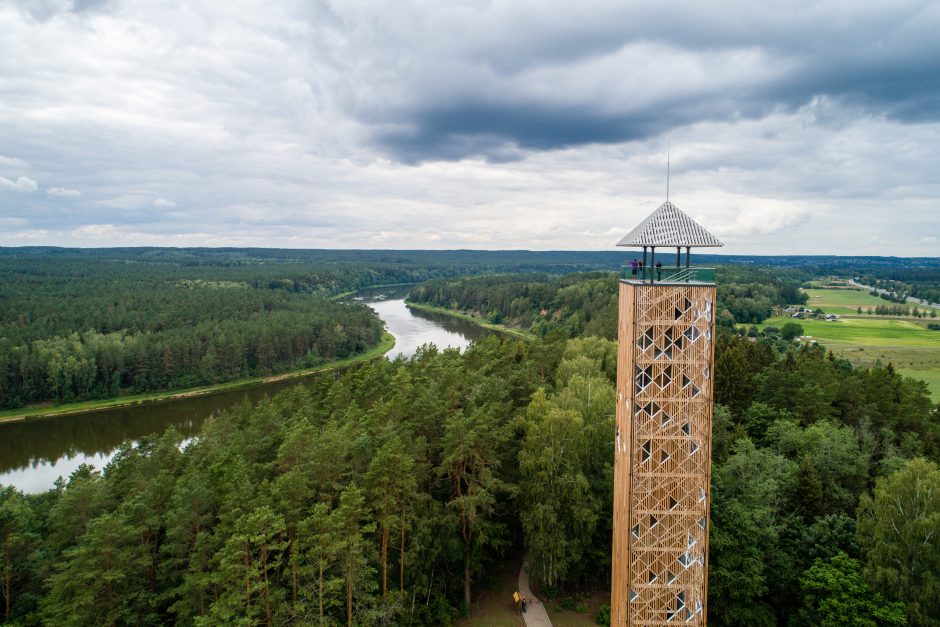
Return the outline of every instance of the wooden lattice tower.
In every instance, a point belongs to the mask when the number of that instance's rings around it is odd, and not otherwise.
[[[689,246],[721,246],[720,242],[668,201],[617,244],[643,247],[643,267],[626,271],[619,287],[619,314],[612,571],[612,626],[706,624],[708,534],[714,341],[715,286],[713,269],[689,268]],[[655,247],[677,247],[676,268],[655,268]],[[680,267],[681,247],[686,247],[686,267]],[[647,266],[646,247],[652,252]]]

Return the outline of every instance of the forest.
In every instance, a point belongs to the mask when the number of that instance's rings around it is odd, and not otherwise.
[[[4,271],[0,286],[0,409],[50,400],[62,402],[113,397],[121,393],[176,389],[228,381],[315,365],[356,354],[376,345],[382,337],[382,322],[365,305],[343,305],[317,295],[251,287],[239,282],[197,279],[170,279],[124,273],[83,275],[59,268],[55,273],[39,275],[21,271]]]
[[[525,550],[544,592],[560,595],[609,586],[612,490],[615,343],[600,337],[566,338],[558,331],[532,342],[487,337],[464,352],[425,348],[410,360],[371,362],[309,388],[294,387],[254,408],[247,406],[213,417],[198,437],[188,443],[172,432],[125,446],[103,472],[85,466],[47,493],[27,496],[9,487],[0,491],[0,584],[8,624],[356,624],[447,625],[466,614],[498,565]],[[708,619],[718,625],[846,624],[937,625],[940,614],[940,550],[932,539],[940,524],[940,424],[923,384],[900,376],[890,367],[856,369],[818,347],[796,348],[767,337],[754,342],[721,329],[717,348]]]
[[[194,439],[171,431],[126,444],[104,469],[83,466],[45,493],[31,494],[0,486],[0,595],[4,625],[308,625],[448,625],[471,613],[480,591],[492,587],[499,566],[525,553],[543,594],[557,599],[609,587],[616,351],[613,335],[616,276],[605,271],[559,276],[536,273],[460,278],[470,266],[416,270],[448,273],[412,289],[412,299],[473,312],[534,331],[531,342],[490,335],[463,352],[425,347],[409,360],[376,360],[286,391],[267,401],[214,415]],[[745,338],[727,325],[787,302],[808,270],[733,266],[722,270],[716,350],[708,615],[714,625],[940,625],[940,411],[921,382],[903,377],[889,364],[860,369],[818,346],[799,347],[772,333]],[[336,306],[365,332],[376,319],[328,300],[360,280],[354,267],[324,293],[302,281],[314,261],[297,261],[294,275],[259,253],[231,252],[223,265],[214,252],[155,249],[155,261],[80,259],[83,253],[63,253],[70,261],[29,263],[0,254],[4,292],[19,299],[16,308],[0,299],[5,338],[31,345],[90,324],[95,333],[150,337],[200,326],[198,314],[210,314],[207,324],[253,320],[261,312],[309,321],[326,320]]]
[[[568,337],[595,336],[616,339],[618,275],[609,271],[552,276],[543,274],[511,274],[431,280],[415,287],[410,293],[408,301],[469,313],[489,322],[524,330],[541,337],[552,331],[559,331]],[[808,297],[799,290],[800,283],[812,276],[805,271],[793,269],[773,269],[751,266],[722,266],[717,269],[718,309],[717,324],[733,329],[736,322],[759,323],[772,315],[774,307],[805,303]]]
[[[335,251],[260,249],[187,249],[153,248],[73,249],[38,247],[30,248],[0,248],[0,410],[49,401],[64,402],[110,398],[122,394],[181,389],[272,374],[315,366],[360,353],[379,343],[383,325],[366,306],[332,302],[331,298],[366,286],[416,282],[442,276],[456,277],[468,273],[529,270],[564,272],[605,266],[605,254],[459,251]]]

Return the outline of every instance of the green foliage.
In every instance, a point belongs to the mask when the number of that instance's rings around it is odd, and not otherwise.
[[[176,432],[124,445],[103,473],[84,466],[45,495],[26,495],[0,488],[0,583],[10,604],[6,622],[21,624],[452,624],[495,565],[525,550],[544,591],[561,592],[576,610],[572,586],[606,586],[610,569],[616,346],[604,337],[584,337],[603,321],[606,274],[570,279],[532,279],[509,317],[500,301],[487,308],[512,321],[549,293],[560,314],[537,315],[546,337],[530,343],[487,337],[463,353],[426,347],[409,360],[377,361],[281,394],[252,408],[247,404],[214,417],[182,451]],[[769,338],[745,338],[720,330],[716,336],[710,543],[709,619],[719,625],[839,624],[840,615],[896,625],[899,600],[911,625],[935,624],[937,588],[938,474],[938,448],[937,410],[923,389],[888,367],[856,369],[818,348],[793,348]],[[203,268],[176,290],[305,294],[313,279],[263,267]],[[491,282],[459,281],[456,293],[472,295],[471,287],[510,284],[513,278],[496,277]],[[270,285],[243,280],[246,272],[270,276]],[[735,297],[744,304],[747,290],[735,290]]]
[[[788,496],[793,489],[794,463],[771,451],[758,448],[745,437],[736,443],[734,451],[725,464],[713,471],[713,494],[710,537],[709,590],[710,597],[709,612],[723,624],[736,625],[770,625],[776,623],[773,610],[767,598],[771,583],[780,568],[786,566],[787,557],[781,550],[781,536],[785,533],[788,522]]]
[[[611,618],[611,609],[609,605],[602,605],[597,611],[594,616],[594,619],[597,624],[605,627],[609,627]]]
[[[880,593],[872,590],[863,580],[861,563],[841,552],[828,560],[816,559],[813,566],[801,575],[800,583],[804,596],[804,607],[800,614],[801,620],[808,624],[830,627],[848,626],[875,627],[882,625],[907,625],[903,604],[899,602],[888,603]]]
[[[796,420],[792,413],[786,410],[781,410],[762,402],[752,402],[743,413],[741,417],[741,423],[750,438],[758,444],[763,445],[767,443],[767,431],[776,421],[792,422]]]
[[[792,322],[787,322],[780,328],[780,335],[783,340],[791,341],[804,334],[803,326],[798,323]]]
[[[855,511],[858,497],[865,488],[868,472],[868,466],[860,450],[857,438],[852,429],[840,426],[828,420],[817,422],[803,429],[791,421],[781,420],[774,423],[768,431],[768,439],[773,449],[799,463],[799,488],[807,492],[797,494],[797,501],[803,505],[805,513],[812,518],[833,513],[851,513]]]
[[[569,568],[580,563],[593,534],[597,514],[588,482],[581,469],[583,462],[579,455],[584,455],[586,447],[582,433],[582,421],[578,413],[551,407],[540,390],[527,411],[526,433],[519,459],[520,469],[523,479],[520,485],[520,498],[522,502],[521,522],[526,533],[532,561],[541,580],[552,586],[567,577]]]
[[[151,624],[157,622],[151,612],[155,592],[147,583],[145,576],[149,563],[148,546],[139,541],[140,529],[129,520],[124,510],[102,514],[88,522],[87,529],[75,545],[65,550],[48,582],[49,593],[42,601],[43,621],[50,624],[124,624],[141,622]]]
[[[614,429],[613,420],[614,388],[604,368],[613,358],[614,344],[598,338],[569,341],[557,373],[557,393],[549,398],[542,388],[534,394],[522,422],[524,437],[519,453],[520,489],[520,520],[524,531],[533,572],[546,586],[553,587],[564,581],[583,580],[596,573],[597,563],[609,563],[609,556],[595,549],[599,541],[603,547],[609,543],[610,525],[598,525],[599,520],[610,520],[602,513],[612,507],[610,436]]]
[[[940,524],[940,470],[935,463],[922,459],[915,459],[890,476],[877,479],[872,496],[864,495],[858,512],[858,539],[866,564],[866,575],[873,588],[884,592],[888,598],[900,600],[904,605],[911,625],[936,625],[940,612],[940,545],[936,540]]]
[[[798,274],[785,271],[773,271],[766,268],[746,268],[730,266],[720,269],[717,279],[719,304],[723,311],[729,312],[737,323],[760,323],[772,315],[774,306],[785,306],[789,304],[801,304],[806,302],[806,295],[799,291]]]
[[[570,274],[559,277],[535,274],[483,276],[455,280],[437,279],[417,286],[410,291],[409,301],[448,308],[476,315],[490,322],[496,322],[529,331],[542,338],[556,329],[568,337],[593,335],[613,339],[616,334],[617,302],[617,275],[610,273]]]
[[[252,625],[262,623],[271,624],[274,614],[283,600],[283,591],[270,585],[286,547],[284,519],[266,506],[260,506],[240,517],[235,526],[235,533],[227,539],[216,557],[218,565],[212,580],[217,594],[207,617],[196,621],[196,625],[235,624]]]
[[[35,515],[23,494],[10,487],[0,487],[0,599],[2,603],[4,622],[9,621],[15,613],[21,615],[31,610],[35,591],[34,573],[37,569],[41,542],[40,532]]]
[[[528,271],[566,272],[613,267],[617,262],[615,253],[560,253],[457,251],[351,251],[244,249],[100,249],[0,248],[0,409],[53,400],[60,402],[107,398],[129,391],[136,393],[199,386],[308,367],[362,352],[381,340],[381,323],[365,305],[330,302],[329,297],[374,285],[410,283],[485,272]],[[574,280],[563,302],[580,303],[580,285]],[[613,327],[614,308],[605,321],[585,322],[589,328]],[[497,322],[508,317],[500,307],[486,310]]]
[[[84,466],[46,495],[24,496],[9,488],[0,489],[0,583],[10,604],[8,622],[62,624],[450,624],[472,583],[498,561],[519,520],[512,505],[516,491],[518,446],[514,440],[515,416],[528,402],[543,365],[532,362],[527,344],[487,338],[464,352],[423,349],[411,361],[378,361],[320,381],[310,389],[295,387],[253,408],[246,404],[208,420],[201,435],[180,451],[177,432],[124,445],[102,474]]]
[[[535,274],[512,274],[455,279],[436,279],[415,287],[409,295],[409,300],[472,314],[491,322],[497,322],[525,330],[542,337],[553,331],[561,331],[566,337],[594,336],[615,340],[617,331],[618,277],[615,273],[592,273],[588,274],[569,274],[558,277]],[[798,290],[800,273],[788,270],[770,271],[764,268],[726,266],[720,269],[718,279],[719,325],[724,318],[727,327],[734,328],[735,321],[759,323],[771,316],[774,306],[805,302],[807,297]]]
[[[0,257],[0,409],[49,400],[62,402],[113,397],[128,390],[137,393],[210,384],[317,365],[359,353],[380,342],[383,326],[371,309],[361,304],[339,304],[319,294],[273,287],[261,277],[272,271],[264,266],[234,274],[228,268],[213,267],[194,269],[172,264],[116,264],[105,258],[76,259],[51,257],[21,259]],[[219,287],[220,282],[179,279],[185,275],[207,277],[239,276],[238,287]]]

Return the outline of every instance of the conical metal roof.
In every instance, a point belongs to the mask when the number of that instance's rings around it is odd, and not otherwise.
[[[676,247],[722,247],[723,243],[670,202],[666,201],[629,233],[618,242],[616,246],[635,247],[649,246]]]

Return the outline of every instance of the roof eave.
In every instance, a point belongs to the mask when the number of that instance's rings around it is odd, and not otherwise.
[[[716,247],[724,247],[724,243],[700,244],[676,243],[653,243],[625,242],[622,240],[615,245],[619,247],[666,247],[693,248]]]

